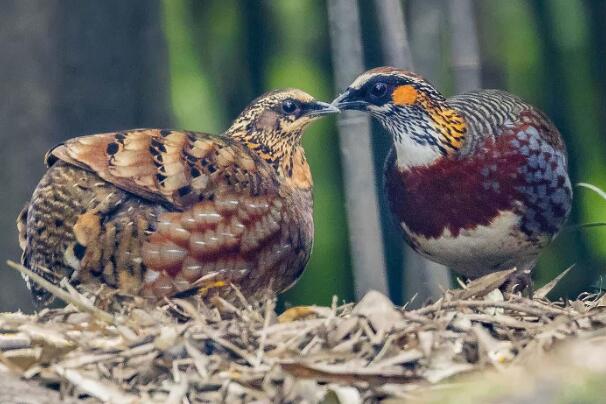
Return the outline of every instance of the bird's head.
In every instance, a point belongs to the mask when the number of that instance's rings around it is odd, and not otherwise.
[[[254,135],[280,138],[298,142],[305,127],[314,120],[326,114],[339,113],[338,109],[330,104],[315,100],[312,96],[299,89],[281,89],[268,92],[253,100],[243,111],[228,130],[228,134],[234,134],[241,137],[244,132]]]
[[[466,134],[466,125],[463,117],[449,106],[445,98],[427,81],[415,73],[391,67],[380,67],[366,72],[357,77],[342,95],[336,98],[332,104],[342,110],[357,110],[370,112],[392,136],[398,149],[398,145],[406,146],[412,160],[410,165],[423,162],[432,156],[453,154],[461,148]]]
[[[270,164],[277,170],[279,175],[291,178],[296,175],[298,166],[307,166],[301,145],[301,138],[304,130],[308,124],[324,115],[338,113],[339,109],[327,103],[315,100],[312,96],[299,89],[281,89],[266,93],[251,102],[238,117],[227,131],[226,135],[239,140]]]

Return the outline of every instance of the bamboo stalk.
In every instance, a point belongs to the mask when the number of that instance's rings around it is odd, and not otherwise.
[[[441,87],[442,52],[442,46],[445,17],[444,13],[443,0],[408,0],[407,16],[408,18],[409,40],[411,49],[412,57],[415,62],[415,69],[436,86]]]
[[[387,64],[409,70],[413,69],[412,57],[409,44],[404,13],[400,0],[375,0],[375,7],[379,21],[379,26],[382,40],[381,42],[383,55]]]
[[[451,0],[447,2],[451,33],[451,68],[454,75],[455,89],[456,93],[459,93],[480,88],[481,82],[479,49],[476,26],[475,14],[472,0]]]
[[[382,235],[380,227],[379,210],[372,156],[369,118],[364,114],[347,112],[341,115],[338,120],[338,125],[344,177],[350,242],[356,298],[361,298],[367,291],[373,289],[387,294],[387,286]],[[353,79],[364,70],[358,7],[356,0],[329,0],[327,4],[329,19],[335,81],[338,92],[344,90]]]
[[[403,295],[405,300],[411,300],[416,294],[415,305],[421,303],[429,298],[436,299],[442,295],[442,289],[450,288],[450,281],[448,270],[443,266],[430,261],[417,254],[407,245],[403,243],[404,255],[404,287]],[[383,54],[387,64],[410,70],[414,69],[406,28],[406,21],[403,9],[399,0],[375,0],[375,5],[379,21]]]

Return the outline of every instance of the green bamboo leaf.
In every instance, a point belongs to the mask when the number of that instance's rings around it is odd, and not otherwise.
[[[594,185],[588,183],[584,183],[580,182],[580,183],[575,184],[575,186],[589,189],[599,195],[602,199],[606,200],[606,192],[598,187]]]

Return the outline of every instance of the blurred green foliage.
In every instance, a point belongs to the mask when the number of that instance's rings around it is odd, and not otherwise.
[[[280,87],[298,87],[323,100],[331,100],[338,90],[333,87],[326,7],[324,0],[239,1],[234,0],[163,0],[164,27],[169,47],[170,90],[176,127],[220,133],[246,104],[263,92]],[[606,29],[601,26],[606,16],[606,0],[491,0],[475,2],[483,70],[483,87],[506,88],[543,108],[561,130],[568,144],[573,182],[589,182],[606,190],[606,140],[603,129],[606,92],[605,61]],[[332,118],[314,124],[306,133],[304,144],[314,177],[316,237],[312,259],[302,279],[284,298],[288,303],[329,303],[333,293],[346,300],[353,298],[338,144],[334,122]],[[573,296],[597,282],[606,262],[606,228],[564,232],[542,258],[536,276],[539,284],[544,283],[575,261],[577,266],[557,293]],[[606,221],[606,203],[585,189],[577,189],[573,214],[569,224]],[[371,2],[361,2],[365,52],[368,68],[381,64],[380,48]],[[400,259],[389,260],[391,282],[400,282]],[[378,134],[376,141],[377,162],[382,161],[385,150],[385,138]],[[440,68],[442,77],[435,81],[449,85],[442,89],[447,95],[452,82],[448,69]],[[442,66],[447,66],[449,50],[438,46],[426,52],[442,52],[437,58]],[[450,34],[445,23],[440,29],[442,38]]]

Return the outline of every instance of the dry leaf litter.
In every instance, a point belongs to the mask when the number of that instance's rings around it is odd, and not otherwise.
[[[335,297],[331,307],[308,306],[291,308],[277,316],[271,299],[260,305],[251,305],[242,296],[237,305],[217,298],[207,305],[200,301],[169,300],[151,307],[139,298],[101,292],[80,292],[64,283],[61,288],[50,288],[52,293],[69,303],[64,309],[44,309],[37,314],[0,313],[0,366],[2,370],[60,391],[63,397],[77,397],[90,402],[147,402],[170,403],[243,402],[317,402],[354,403],[413,397],[420,392],[450,383],[461,375],[484,369],[499,369],[524,362],[566,339],[592,337],[606,326],[606,298],[591,295],[569,302],[551,302],[544,298],[560,278],[536,291],[533,299],[508,294],[504,296],[497,288],[510,274],[506,271],[473,281],[459,290],[446,291],[440,300],[415,311],[395,307],[388,298],[377,292],[369,292],[359,303],[338,305]],[[23,272],[28,270],[13,263],[8,263]]]

